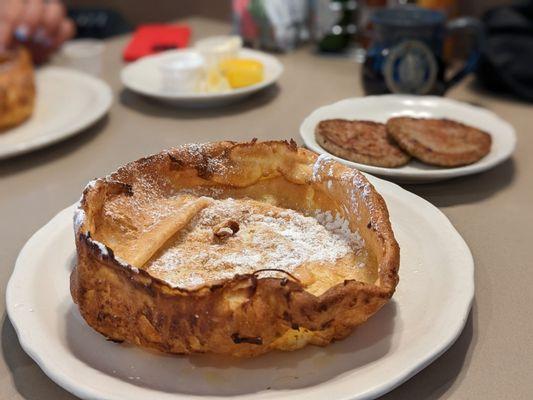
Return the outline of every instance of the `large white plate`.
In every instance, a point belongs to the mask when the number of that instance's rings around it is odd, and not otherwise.
[[[19,126],[0,134],[0,159],[31,151],[62,140],[82,131],[101,118],[110,108],[112,101],[112,95],[111,90],[107,84],[101,80],[86,74],[70,69],[50,66],[37,70],[36,75],[36,82],[37,92],[35,108],[31,118]]]
[[[392,301],[348,338],[323,348],[310,347],[291,353],[273,353],[249,360],[237,360],[206,355],[187,356],[166,356],[106,341],[83,321],[69,295],[69,275],[75,260],[72,223],[73,206],[63,210],[29,240],[20,253],[7,289],[7,311],[24,349],[55,382],[81,398],[115,400],[178,400],[198,398],[221,399],[234,394],[239,399],[318,399],[322,400],[371,399],[393,389],[433,361],[452,344],[463,328],[473,299],[474,289],[472,256],[466,244],[444,215],[429,203],[393,184],[371,177],[371,180],[387,201],[395,233],[401,247],[400,283]]]
[[[512,155],[516,145],[516,135],[513,127],[495,114],[485,109],[450,99],[433,96],[384,95],[347,99],[319,108],[311,113],[303,122],[300,127],[300,134],[306,146],[315,152],[330,154],[317,143],[315,137],[315,127],[322,120],[334,118],[368,120],[385,123],[390,117],[406,115],[422,118],[449,118],[481,129],[489,133],[492,138],[492,148],[488,155],[474,164],[455,168],[441,168],[427,165],[413,160],[405,166],[397,168],[388,168],[372,166],[349,161],[332,155],[334,159],[363,171],[405,183],[422,183],[442,180],[477,173],[491,168],[504,161]]]
[[[172,57],[177,53],[191,51],[188,49],[179,49],[145,57],[124,67],[121,73],[121,80],[126,87],[138,93],[178,106],[201,107],[215,106],[232,103],[275,83],[283,72],[283,65],[274,57],[264,52],[248,49],[242,49],[238,57],[256,59],[264,64],[264,80],[257,84],[233,90],[223,93],[200,93],[180,94],[166,90],[162,84],[162,79],[158,64],[165,58]]]

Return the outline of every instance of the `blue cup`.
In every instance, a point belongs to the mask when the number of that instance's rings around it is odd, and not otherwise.
[[[480,56],[484,38],[483,26],[479,20],[467,17],[458,18],[448,21],[443,13],[414,6],[403,6],[405,7],[382,9],[375,12],[371,17],[373,28],[373,36],[368,50],[363,72],[363,85],[367,94],[399,93],[416,94],[435,94],[440,95],[475,69]],[[446,66],[443,60],[443,44],[446,36],[457,33],[472,35],[474,43],[462,68],[450,78],[446,77]]]

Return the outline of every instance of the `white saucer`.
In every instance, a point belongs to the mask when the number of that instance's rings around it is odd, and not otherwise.
[[[300,127],[300,133],[306,147],[318,153],[330,154],[317,143],[315,137],[315,127],[322,120],[335,118],[367,120],[385,123],[391,117],[405,115],[423,118],[449,118],[481,129],[489,133],[492,138],[492,148],[488,155],[474,164],[455,168],[440,168],[413,161],[403,167],[395,168],[388,168],[372,166],[353,162],[331,155],[335,159],[357,169],[404,183],[425,183],[478,173],[489,169],[501,163],[511,156],[516,146],[516,136],[514,128],[507,122],[488,110],[468,104],[450,99],[433,96],[384,95],[347,99],[319,108],[311,113],[303,122]]]
[[[9,317],[17,332],[21,345],[51,379],[80,398],[110,400],[141,400],[228,399],[231,395],[243,400],[270,399],[293,399],[322,400],[371,399],[388,392],[415,374],[442,354],[458,337],[467,319],[474,293],[474,267],[471,254],[466,244],[444,215],[431,204],[391,183],[371,177],[371,181],[387,201],[395,234],[401,248],[400,283],[392,301],[346,339],[323,348],[309,347],[293,352],[275,352],[253,359],[236,360],[207,355],[185,356],[167,356],[107,341],[84,322],[69,294],[69,275],[76,260],[72,224],[73,206],[63,210],[29,240],[20,253],[7,288],[6,303]]]
[[[19,126],[0,133],[0,159],[35,150],[67,138],[80,132],[103,117],[112,105],[112,91],[104,81],[75,70],[51,66],[36,70],[36,80],[37,92],[35,108],[33,114],[30,119]]]
[[[145,57],[124,67],[121,73],[121,80],[128,89],[143,95],[178,106],[195,107],[202,107],[217,106],[232,103],[273,84],[278,80],[283,71],[283,66],[278,59],[264,52],[248,49],[242,49],[239,53],[239,57],[255,59],[263,63],[265,76],[263,81],[257,84],[221,93],[195,93],[183,94],[170,91],[163,86],[161,73],[159,67],[162,60],[173,57],[177,54],[191,51],[188,49],[179,49]]]

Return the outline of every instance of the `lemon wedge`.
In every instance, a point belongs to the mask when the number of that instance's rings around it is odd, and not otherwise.
[[[226,77],[231,88],[240,88],[256,84],[260,82],[264,79],[264,68],[262,63],[256,60],[248,59],[229,59],[220,62],[219,67],[223,75]]]

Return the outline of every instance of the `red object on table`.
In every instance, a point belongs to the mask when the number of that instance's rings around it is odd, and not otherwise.
[[[139,26],[136,30],[131,40],[126,47],[123,53],[124,60],[129,61],[134,61],[141,57],[159,52],[165,50],[182,48],[187,47],[191,34],[191,30],[189,26],[185,25],[151,24]]]

